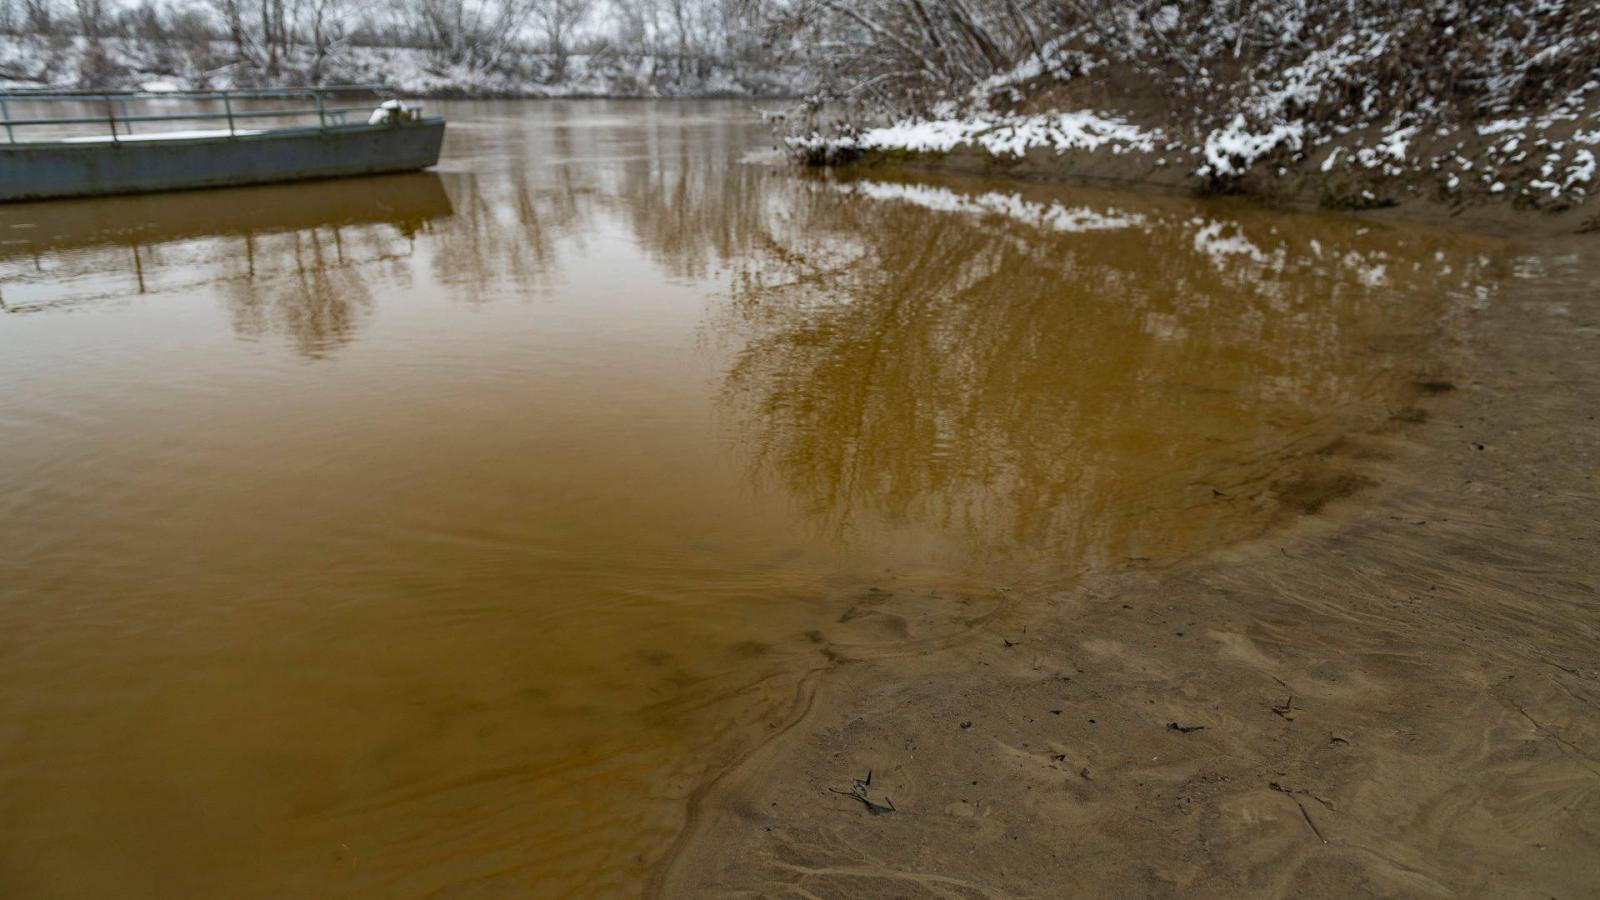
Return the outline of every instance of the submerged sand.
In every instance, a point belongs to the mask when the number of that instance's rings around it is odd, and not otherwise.
[[[665,896],[929,897],[1600,897],[1600,357],[1600,310],[1594,240],[1568,236],[1545,245],[1555,270],[1511,285],[1474,315],[1448,380],[1419,385],[1419,400],[1379,430],[1328,447],[1303,502],[1262,538],[1162,569],[1138,562],[1075,584],[1015,586],[984,616],[883,592],[867,594],[847,616],[882,619],[905,637],[860,648],[823,644],[786,720],[770,722],[770,737],[694,797],[687,828],[658,870],[654,889]]]

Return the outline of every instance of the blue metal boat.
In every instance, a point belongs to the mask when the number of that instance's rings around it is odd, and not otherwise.
[[[319,89],[149,93],[0,92],[0,124],[7,140],[0,144],[0,202],[65,197],[123,194],[413,171],[437,164],[446,123],[393,100],[357,105],[333,105],[332,97],[375,92],[371,87]],[[211,125],[207,130],[174,130],[177,123]],[[43,113],[16,114],[43,107]]]

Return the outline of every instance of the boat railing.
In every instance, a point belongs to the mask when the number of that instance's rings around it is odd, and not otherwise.
[[[238,90],[121,92],[33,89],[0,91],[0,122],[9,144],[19,143],[17,132],[25,128],[97,125],[107,127],[112,143],[134,136],[136,124],[191,122],[226,122],[228,137],[239,136],[241,121],[316,117],[318,129],[347,124],[346,116],[352,112],[369,113],[375,106],[335,105],[329,101],[341,95],[364,93],[380,96],[393,95],[386,87],[375,85],[352,85],[301,89],[242,89]],[[97,114],[13,117],[13,104],[64,103],[97,107]],[[221,111],[134,112],[133,103],[146,104],[156,101],[181,101],[221,103]],[[252,102],[310,100],[313,106],[264,109],[247,108]]]

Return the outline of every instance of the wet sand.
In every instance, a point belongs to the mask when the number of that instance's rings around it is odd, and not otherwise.
[[[662,896],[915,897],[1600,897],[1600,652],[1600,304],[1594,241],[1572,236],[1545,244],[1561,270],[1517,284],[1473,314],[1447,379],[1419,386],[1419,399],[1380,429],[1326,447],[1299,503],[1261,538],[1163,569],[1130,564],[1072,585],[1013,585],[996,615],[971,625],[962,641],[917,642],[933,622],[911,616],[907,640],[860,650],[823,646],[786,720],[771,722],[768,740],[695,796],[689,826],[656,874]],[[917,609],[914,597],[864,596],[864,614]]]

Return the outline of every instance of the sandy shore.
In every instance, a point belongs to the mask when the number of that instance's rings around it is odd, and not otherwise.
[[[1553,237],[1544,247],[1556,271],[1512,284],[1474,317],[1448,383],[1431,384],[1385,428],[1324,450],[1331,483],[1366,486],[1315,511],[1293,510],[1263,538],[1165,569],[1129,568],[1070,586],[1020,587],[961,640],[920,643],[914,598],[862,597],[863,615],[898,602],[908,638],[895,649],[822,648],[817,669],[800,683],[792,715],[767,741],[694,796],[687,829],[659,869],[653,890],[662,896],[923,897],[1600,897],[1600,420],[1600,299],[1595,240]]]

